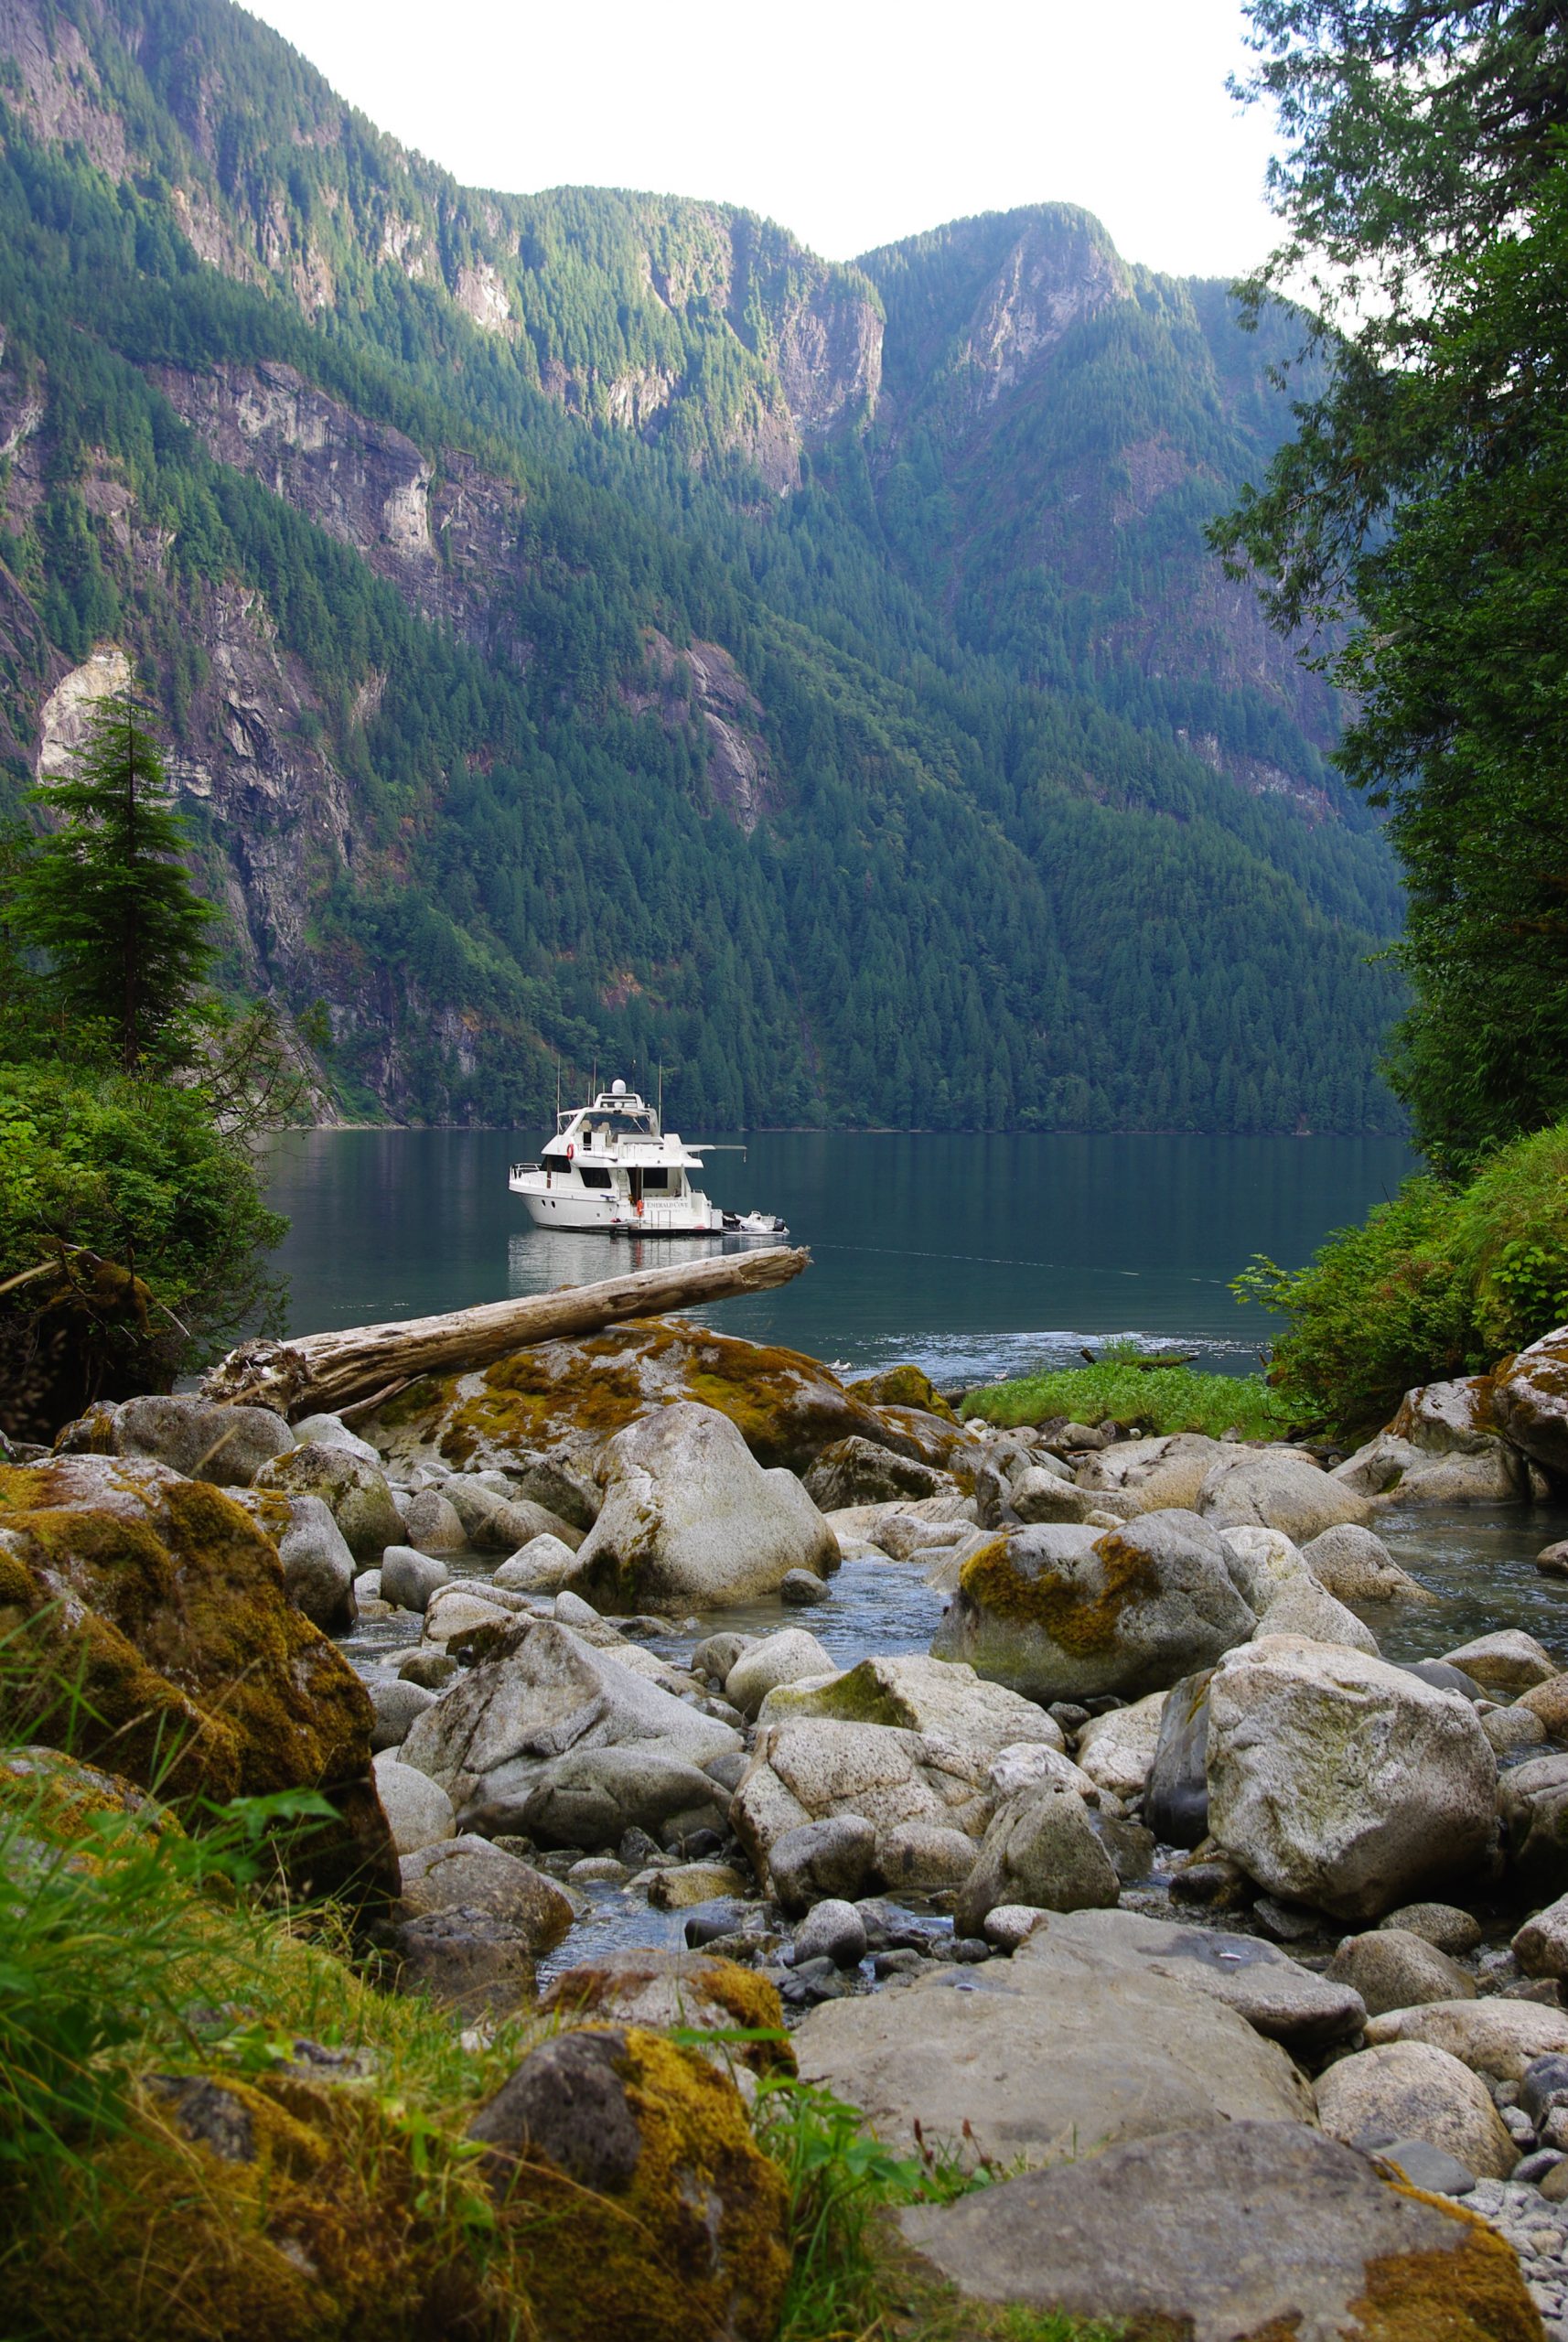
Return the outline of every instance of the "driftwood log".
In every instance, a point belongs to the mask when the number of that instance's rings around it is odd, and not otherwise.
[[[433,1316],[239,1346],[215,1365],[202,1383],[202,1396],[221,1403],[265,1405],[292,1420],[318,1412],[369,1411],[420,1376],[476,1370],[532,1342],[588,1335],[613,1324],[777,1287],[805,1269],[811,1256],[806,1249],[776,1246],[693,1263],[682,1263]]]

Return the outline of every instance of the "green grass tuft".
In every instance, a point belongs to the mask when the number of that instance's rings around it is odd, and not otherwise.
[[[1124,1426],[1136,1425],[1153,1435],[1196,1431],[1217,1438],[1234,1426],[1244,1438],[1283,1437],[1288,1427],[1287,1413],[1260,1375],[1234,1377],[1175,1366],[1144,1370],[1137,1350],[1126,1346],[1111,1348],[1098,1364],[1016,1379],[970,1392],[961,1414],[1007,1427],[1030,1425],[1062,1417],[1093,1426],[1109,1418]]]

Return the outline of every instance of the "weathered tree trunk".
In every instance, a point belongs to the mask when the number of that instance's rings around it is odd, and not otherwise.
[[[475,1370],[530,1343],[591,1334],[609,1325],[775,1287],[792,1279],[810,1263],[809,1251],[781,1246],[628,1273],[623,1276],[433,1316],[238,1347],[214,1366],[202,1385],[203,1396],[221,1402],[267,1405],[291,1420],[387,1398],[419,1375]]]

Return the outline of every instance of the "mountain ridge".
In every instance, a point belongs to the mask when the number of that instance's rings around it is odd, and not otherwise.
[[[1333,707],[1219,585],[1200,530],[1269,435],[1257,415],[1262,366],[1208,295],[1123,263],[1096,221],[1067,206],[980,216],[841,267],[728,207],[594,189],[525,198],[475,193],[374,131],[283,42],[220,0],[0,0],[0,744],[14,794],[116,655],[136,659],[169,712],[172,769],[198,834],[201,883],[232,911],[231,980],[330,1012],[329,1072],[349,1112],[499,1121],[542,1108],[556,1058],[681,1065],[690,1118],[1041,1127],[1397,1127],[1372,1062],[1394,987],[1365,961],[1395,919],[1392,871],[1373,825],[1325,766]],[[930,317],[933,358],[907,327]]]

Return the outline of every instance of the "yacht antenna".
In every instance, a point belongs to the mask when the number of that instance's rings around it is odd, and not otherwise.
[[[559,1048],[555,1053],[556,1094],[555,1101],[556,1124],[559,1128],[561,1107],[561,1064]]]
[[[660,1125],[662,1130],[662,1061],[660,1058],[658,1069],[658,1105],[657,1110]]]
[[[596,1065],[596,1050],[594,1055],[592,1066],[591,1094],[596,1101],[598,1093]]]

